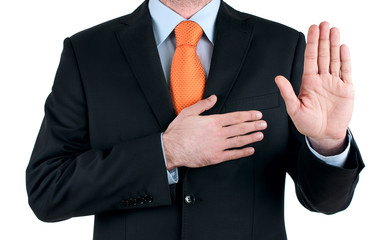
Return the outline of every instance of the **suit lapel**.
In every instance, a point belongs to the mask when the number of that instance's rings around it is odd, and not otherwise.
[[[134,12],[121,20],[122,28],[116,32],[119,41],[129,65],[139,84],[163,132],[175,116],[168,87],[163,72],[152,29],[151,18],[147,6],[148,2],[146,1]],[[253,34],[253,26],[245,21],[237,19],[234,15],[234,10],[222,1],[219,11],[216,23],[216,31],[215,44],[211,63],[211,67],[204,94],[203,99],[215,93],[218,97],[218,101],[214,107],[204,114],[214,114],[220,112],[237,78],[247,53]]]
[[[161,127],[162,131],[164,131],[175,116],[175,115],[168,88],[163,72],[159,56],[152,29],[151,18],[148,9],[146,0],[137,10],[120,21],[123,26],[120,30],[116,32],[119,41],[129,65],[139,84],[155,116]]]
[[[220,112],[237,78],[247,53],[253,34],[253,26],[250,24],[233,16],[235,10],[234,10],[222,1],[218,14],[216,24],[216,30],[215,45],[214,47],[209,76],[206,82],[206,86],[203,99],[213,94],[217,94],[218,101],[214,107],[204,114],[215,114]]]

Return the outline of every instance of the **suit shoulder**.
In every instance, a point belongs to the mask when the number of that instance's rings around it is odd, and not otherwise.
[[[288,39],[288,36],[295,40],[302,33],[290,27],[280,23],[267,19],[247,13],[241,12],[232,8],[228,5],[226,3],[224,7],[229,8],[230,15],[240,21],[253,25],[253,26],[257,33],[262,34],[266,36],[280,37]]]
[[[119,17],[102,23],[76,33],[70,37],[72,41],[76,42],[89,41],[95,40],[95,39],[104,37],[113,33],[116,28],[121,24],[121,20],[127,16],[129,15]]]
[[[276,22],[271,20],[266,19],[256,16],[252,16],[252,17],[249,21],[257,27],[261,29],[268,29],[277,32],[285,34],[285,33],[294,35],[299,34],[299,31],[296,30],[292,28],[281,23]]]
[[[72,41],[76,41],[80,42],[87,41],[96,41],[99,39],[101,40],[108,37],[113,36],[115,31],[131,22],[133,22],[137,19],[142,17],[148,15],[148,10],[146,1],[144,2],[133,12],[123,16],[115,18],[84,30],[75,34],[71,37]]]

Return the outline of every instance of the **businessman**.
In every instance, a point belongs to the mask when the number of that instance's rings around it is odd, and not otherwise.
[[[284,223],[284,189],[286,172],[294,179],[298,199],[308,210],[331,214],[344,210],[350,204],[360,173],[364,165],[353,137],[347,128],[351,117],[354,97],[349,49],[340,43],[339,30],[325,22],[310,27],[306,42],[303,34],[283,25],[236,11],[221,0],[150,0],[145,2],[131,14],[112,20],[76,34],[64,41],[64,47],[52,91],[46,102],[44,119],[26,172],[29,201],[31,207],[39,219],[50,222],[59,221],[78,216],[95,215],[94,239],[188,240],[231,239],[281,240],[287,238]]]

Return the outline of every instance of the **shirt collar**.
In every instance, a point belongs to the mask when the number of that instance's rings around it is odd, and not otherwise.
[[[148,5],[149,9],[153,22],[153,29],[156,42],[158,47],[171,33],[176,26],[182,21],[188,20],[182,17],[178,14],[166,6],[158,0],[150,0]],[[213,0],[209,3],[190,18],[189,20],[193,21],[199,24],[203,30],[204,33],[207,37],[211,43],[214,43],[214,39],[215,23],[218,12],[220,5],[220,0]]]

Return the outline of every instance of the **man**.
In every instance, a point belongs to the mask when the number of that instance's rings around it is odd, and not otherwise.
[[[345,209],[350,203],[360,172],[364,166],[356,144],[347,129],[353,106],[353,87],[351,81],[350,55],[347,47],[339,44],[339,30],[324,22],[309,29],[305,54],[305,41],[303,35],[285,26],[236,11],[220,0],[151,0],[145,2],[133,13],[81,32],[65,40],[64,47],[52,92],[46,102],[46,114],[27,171],[27,187],[30,205],[42,221],[58,221],[77,216],[95,215],[94,239],[159,239],[163,240],[192,239],[202,240],[207,239],[286,239],[283,210],[285,176],[287,171],[295,181],[298,199],[309,210],[331,214]],[[192,61],[183,57],[182,51],[194,56]]]

